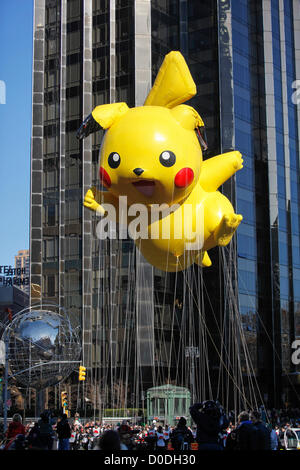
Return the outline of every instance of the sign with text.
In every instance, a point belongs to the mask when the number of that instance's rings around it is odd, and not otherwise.
[[[6,265],[0,265],[0,286],[7,287],[14,286],[12,285],[19,286],[25,286],[29,285],[30,281],[28,276],[26,276],[27,272],[26,268],[13,268],[12,266]]]

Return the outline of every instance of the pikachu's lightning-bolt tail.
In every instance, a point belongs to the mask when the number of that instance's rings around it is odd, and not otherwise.
[[[161,106],[169,108],[172,108],[187,101],[196,94],[196,86],[184,58],[180,52],[176,51],[173,51],[167,54],[160,68],[153,86],[148,95],[144,104],[144,105],[155,106]]]

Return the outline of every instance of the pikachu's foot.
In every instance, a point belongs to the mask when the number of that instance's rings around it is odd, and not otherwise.
[[[217,245],[222,246],[226,246],[231,240],[234,233],[241,222],[243,218],[241,214],[225,214],[222,219],[214,234],[215,242],[216,240]]]
[[[196,255],[195,259],[195,263],[200,266],[203,267],[208,267],[212,265],[212,263],[208,254],[207,251],[203,251],[205,252],[200,252],[200,253]]]

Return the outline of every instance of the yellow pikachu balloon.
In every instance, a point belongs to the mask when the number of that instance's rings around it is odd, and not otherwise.
[[[95,188],[88,189],[83,204],[103,216],[107,215],[106,207],[110,204],[115,210],[116,218],[120,218],[120,200],[125,200],[128,208],[127,223],[135,228],[135,242],[146,259],[154,266],[164,271],[180,271],[195,263],[201,266],[211,266],[211,261],[206,251],[218,245],[223,246],[228,244],[242,219],[241,215],[235,214],[232,203],[217,189],[244,165],[240,152],[234,151],[202,161],[202,150],[207,148],[203,121],[194,108],[181,104],[196,94],[196,88],[184,58],[178,51],[172,51],[166,56],[151,90],[143,106],[130,108],[124,103],[116,103],[97,106],[82,124],[77,135],[79,140],[102,128],[106,130],[101,146],[99,172],[100,181],[107,191],[100,191]],[[144,210],[146,218],[135,220],[136,215]],[[136,231],[138,225],[143,225],[142,230]]]

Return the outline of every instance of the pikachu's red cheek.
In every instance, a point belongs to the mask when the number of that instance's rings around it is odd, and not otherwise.
[[[189,186],[192,182],[194,179],[194,173],[192,169],[187,167],[182,169],[176,174],[174,182],[176,187],[181,188],[185,188]]]
[[[101,166],[99,170],[99,175],[101,183],[107,188],[111,186],[111,181],[110,177],[105,169]]]

